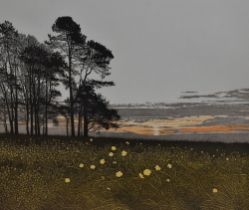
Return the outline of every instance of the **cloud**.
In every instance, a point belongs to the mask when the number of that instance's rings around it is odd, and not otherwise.
[[[183,94],[181,97],[180,95],[180,99],[198,99],[202,98],[219,99],[231,99],[238,100],[238,99],[247,101],[248,99],[249,101],[249,88],[244,88],[240,89],[236,89],[227,91],[221,91],[210,94],[191,94],[195,92],[189,91],[182,92],[186,94]]]
[[[211,94],[203,95],[194,94],[196,95],[183,95],[179,97],[182,99],[189,99],[204,98],[217,98],[219,97],[215,94]]]

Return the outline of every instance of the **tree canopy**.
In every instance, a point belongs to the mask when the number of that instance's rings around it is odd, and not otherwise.
[[[111,127],[117,127],[116,121],[120,118],[116,110],[110,108],[108,101],[101,94],[97,94],[96,90],[103,87],[114,86],[114,82],[105,80],[110,75],[111,71],[110,63],[114,57],[112,51],[103,45],[93,40],[87,40],[87,36],[83,34],[80,25],[74,21],[72,17],[66,16],[56,18],[52,26],[52,34],[48,34],[48,40],[41,44],[34,36],[22,34],[17,31],[10,21],[6,21],[0,24],[0,119],[3,123],[5,131],[14,134],[19,134],[19,125],[25,122],[27,135],[49,135],[48,126],[49,120],[53,120],[56,116],[61,115],[65,116],[67,134],[69,134],[68,126],[71,125],[70,134],[75,137],[76,128],[74,124],[78,125],[77,129],[78,135],[88,136],[90,130],[94,130],[101,127],[107,129]],[[68,90],[68,97],[63,101],[58,100],[63,89]]]

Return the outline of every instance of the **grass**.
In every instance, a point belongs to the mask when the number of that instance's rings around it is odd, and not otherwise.
[[[185,210],[201,209],[210,210],[240,210],[249,209],[249,184],[248,180],[249,170],[249,146],[245,144],[193,143],[188,142],[165,142],[147,141],[143,143],[131,139],[128,146],[126,140],[116,139],[93,139],[93,143],[88,139],[71,139],[60,137],[51,137],[47,139],[38,138],[34,139],[25,136],[13,137],[0,136],[0,208],[4,210],[18,209],[23,210],[62,210],[66,209],[77,210],[85,210],[92,209],[101,210],[110,209],[119,210],[123,209],[150,210],[164,209]],[[112,146],[116,147],[113,157],[108,156]],[[149,176],[143,174],[145,168],[152,172]],[[121,155],[123,150],[127,152],[126,156]],[[96,169],[91,169],[91,165],[95,165]]]

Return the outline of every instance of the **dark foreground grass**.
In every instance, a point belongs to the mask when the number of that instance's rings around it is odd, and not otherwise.
[[[67,138],[57,137],[31,139],[25,136],[15,137],[0,136],[0,210],[7,210],[17,209],[24,210],[62,210],[66,209],[77,210],[97,209],[102,210],[123,209],[152,210],[162,209],[169,210],[190,210],[194,209],[217,210],[240,210],[249,209],[249,184],[248,180],[249,168],[249,146],[245,144],[192,143],[186,142],[163,142],[147,141],[142,143],[135,140],[107,139],[93,139],[93,143],[88,139],[77,139],[71,140]],[[116,146],[113,157],[109,156],[112,146]],[[100,164],[100,159],[105,159],[105,164]],[[127,152],[126,156],[121,155],[123,150]],[[148,172],[152,172],[149,176],[145,176]],[[120,177],[115,176],[124,174]]]

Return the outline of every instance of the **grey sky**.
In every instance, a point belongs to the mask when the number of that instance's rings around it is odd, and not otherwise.
[[[113,51],[115,58],[112,63],[112,74],[110,78],[115,81],[116,87],[106,89],[102,92],[113,103],[146,102],[144,101],[159,102],[176,101],[182,91],[195,90],[206,93],[232,89],[249,87],[249,0],[243,0],[69,0],[0,0],[0,22],[6,19],[12,22],[20,32],[29,33],[36,36],[41,41],[45,40],[51,31],[51,25],[58,16],[68,15],[73,17],[81,26],[83,31],[89,38],[101,42]]]

